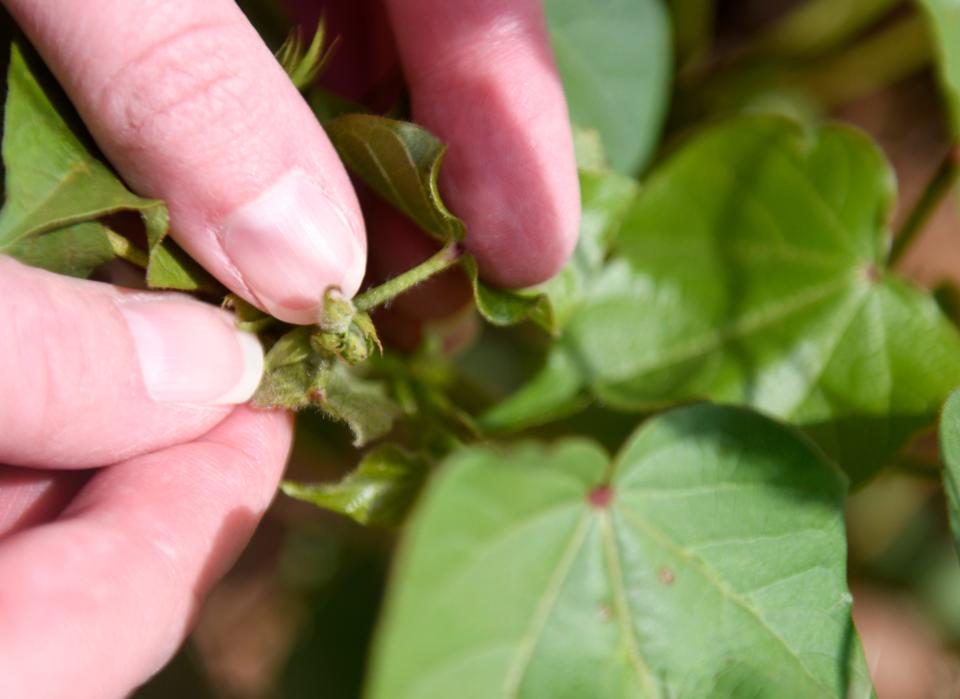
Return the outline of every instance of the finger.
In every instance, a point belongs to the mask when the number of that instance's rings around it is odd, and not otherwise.
[[[0,466],[0,539],[23,529],[50,521],[59,514],[88,478],[88,473],[80,471],[58,472]]]
[[[197,606],[217,578],[223,574],[245,544],[273,496],[289,448],[291,425],[287,416],[239,408],[225,422],[199,441],[146,455],[99,472],[56,522],[20,533],[0,544],[0,654],[0,696],[49,698],[121,697],[157,670],[170,658],[188,631]]]
[[[263,353],[255,336],[235,331],[231,317],[214,307],[177,294],[133,293],[103,284],[67,278],[24,266],[0,255],[0,314],[4,326],[0,336],[0,397],[0,463],[61,468],[100,466],[199,436],[224,419],[231,405],[247,401],[257,387],[263,367]]]
[[[187,251],[236,293],[285,321],[303,323],[316,322],[326,287],[337,286],[347,295],[354,295],[364,274],[366,251],[360,210],[346,174],[317,120],[233,0],[101,0],[95,4],[63,0],[4,0],[58,77],[105,154],[139,193],[167,201],[174,235]]]
[[[487,280],[517,288],[541,282],[558,272],[573,249],[579,224],[579,190],[565,100],[553,61],[540,0],[493,0],[465,3],[446,0],[387,0],[401,60],[410,87],[414,117],[450,145],[441,176],[441,186],[453,209],[464,218],[469,232],[466,241]]]

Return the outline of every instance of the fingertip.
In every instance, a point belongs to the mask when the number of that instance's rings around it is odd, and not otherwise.
[[[450,145],[441,175],[441,188],[451,207],[467,224],[466,246],[478,260],[484,279],[504,287],[525,287],[547,280],[562,268],[575,246],[580,216],[579,191],[571,130],[562,86],[555,67],[540,1],[536,0],[493,0],[464,7],[441,0],[388,0],[405,74],[410,84],[414,117]]]
[[[316,323],[320,316],[324,294],[329,287],[337,287],[346,297],[352,297],[360,287],[366,268],[366,245],[363,233],[354,222],[358,216],[348,214],[334,197],[302,170],[296,169],[285,175],[253,200],[243,205],[227,216],[220,228],[220,236],[225,253],[237,271],[254,303],[267,312],[286,322],[302,324]]]

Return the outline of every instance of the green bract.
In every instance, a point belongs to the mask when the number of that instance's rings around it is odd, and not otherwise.
[[[550,449],[530,444],[505,450],[468,449],[450,458],[415,514],[396,569],[369,690],[372,699],[438,699],[666,697],[870,697],[871,691],[859,644],[851,624],[843,520],[845,478],[793,430],[743,410],[700,404],[664,414],[637,431],[611,465],[603,451],[587,441],[565,441]]]

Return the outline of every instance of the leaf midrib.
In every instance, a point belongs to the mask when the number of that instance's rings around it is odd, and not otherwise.
[[[605,384],[636,380],[642,374],[662,370],[668,367],[703,356],[751,333],[760,332],[818,304],[855,283],[854,275],[849,273],[840,277],[748,314],[714,332],[698,336],[673,346],[672,351],[652,356],[645,364],[634,365],[625,377],[600,377]]]

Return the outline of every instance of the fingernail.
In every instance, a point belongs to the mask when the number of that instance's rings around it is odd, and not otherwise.
[[[270,314],[290,323],[310,323],[318,321],[325,291],[329,286],[336,286],[347,296],[353,296],[359,288],[365,271],[366,252],[358,237],[352,231],[346,215],[320,186],[299,170],[294,170],[283,177],[257,198],[230,214],[224,221],[220,232],[224,249],[248,288]]]
[[[250,399],[259,385],[264,365],[263,352],[259,342],[254,335],[236,329],[229,314],[182,296],[133,294],[118,301],[118,306],[133,338],[145,387],[150,397],[157,402],[203,405],[230,405],[243,403]]]

